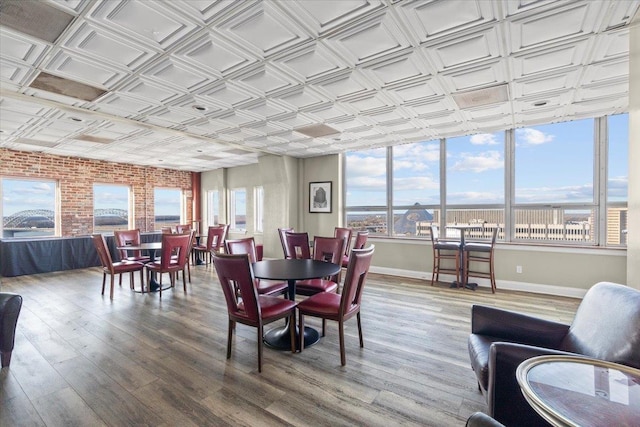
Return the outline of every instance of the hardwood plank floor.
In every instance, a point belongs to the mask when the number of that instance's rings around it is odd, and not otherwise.
[[[11,365],[0,372],[0,425],[91,426],[103,425],[204,426],[238,425],[251,426],[388,426],[402,425],[462,426],[471,412],[486,410],[485,400],[477,390],[475,377],[470,367],[466,342],[470,327],[470,305],[483,304],[515,310],[558,321],[570,322],[580,300],[499,290],[495,295],[483,288],[474,291],[449,288],[447,283],[432,287],[425,281],[370,274],[363,298],[363,328],[365,348],[359,348],[355,318],[345,327],[347,366],[340,366],[337,325],[328,321],[327,334],[319,343],[296,354],[265,349],[263,372],[258,374],[255,329],[238,324],[230,361],[226,359],[227,315],[223,296],[212,266],[191,267],[192,281],[186,294],[181,286],[159,295],[132,293],[125,275],[123,287],[116,287],[114,301],[100,295],[102,275],[98,268],[2,279],[2,291],[20,293],[24,298]],[[319,319],[307,318],[307,325],[321,328]]]

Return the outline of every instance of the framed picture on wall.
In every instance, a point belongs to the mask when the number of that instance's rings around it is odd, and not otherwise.
[[[309,213],[331,213],[332,211],[331,201],[332,193],[332,184],[331,180],[326,182],[309,182]]]

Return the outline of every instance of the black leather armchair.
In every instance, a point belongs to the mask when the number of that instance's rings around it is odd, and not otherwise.
[[[471,415],[467,420],[466,427],[505,427],[505,426],[489,416],[481,412],[476,412]]]
[[[489,415],[507,426],[544,426],[548,425],[529,405],[524,399],[514,373],[521,362],[535,356],[553,354],[577,354],[640,368],[640,291],[623,285],[606,282],[602,282],[595,285],[587,292],[578,309],[571,325],[566,325],[525,315],[485,306],[473,306],[471,318],[472,333],[467,340],[472,368],[476,374],[479,388],[486,397]]]
[[[14,345],[16,326],[22,303],[22,296],[12,293],[0,293],[0,344],[1,364],[2,368],[9,366]]]

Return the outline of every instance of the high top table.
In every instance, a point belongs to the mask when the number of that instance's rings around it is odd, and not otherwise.
[[[481,225],[463,224],[458,225],[447,225],[446,228],[455,229],[460,232],[460,260],[461,264],[460,269],[461,276],[461,281],[459,284],[456,280],[451,284],[450,288],[456,288],[461,286],[468,289],[475,290],[479,284],[465,281],[466,269],[465,254],[464,250],[465,240],[465,235],[467,230],[474,229],[478,229],[482,227]]]
[[[318,278],[335,275],[340,271],[341,266],[336,264],[316,260],[306,259],[279,259],[275,260],[267,260],[259,261],[253,264],[253,269],[254,277],[261,279],[274,280],[286,280],[288,284],[288,294],[290,300],[295,301],[296,280],[301,280]],[[265,334],[264,339],[265,344],[272,348],[282,350],[290,350],[291,346],[288,323],[284,327],[272,329]],[[305,326],[304,331],[304,339],[305,347],[315,344],[319,339],[319,332],[313,328]],[[295,347],[299,348],[298,343]],[[297,331],[295,336],[298,337]]]

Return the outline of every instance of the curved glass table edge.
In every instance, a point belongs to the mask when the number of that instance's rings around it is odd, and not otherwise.
[[[632,367],[612,362],[586,357],[588,356],[556,355],[544,355],[530,358],[521,363],[516,370],[516,379],[521,388],[523,396],[529,402],[539,415],[554,426],[562,426],[581,427],[565,416],[555,411],[539,398],[537,394],[532,390],[527,380],[527,375],[530,370],[536,366],[544,363],[555,362],[562,362],[577,363],[592,366],[613,369],[625,373],[634,375],[640,377],[640,370]]]

